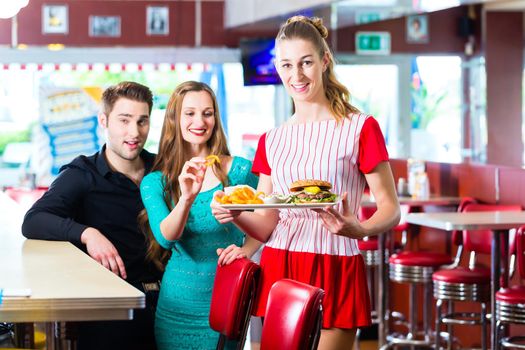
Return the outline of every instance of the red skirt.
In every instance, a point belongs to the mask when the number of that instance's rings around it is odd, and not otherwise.
[[[264,316],[269,291],[274,282],[284,278],[289,278],[321,288],[326,292],[323,302],[323,328],[335,328],[350,329],[358,327],[365,327],[371,325],[371,311],[366,272],[362,256],[360,254],[355,256],[345,256],[327,255],[304,252],[291,252],[286,250],[264,247],[260,264],[262,268],[261,281],[256,306],[255,315]]]

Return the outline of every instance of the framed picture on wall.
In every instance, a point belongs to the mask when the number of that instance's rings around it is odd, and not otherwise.
[[[427,15],[414,15],[406,17],[406,41],[409,43],[428,43],[429,39],[429,30],[428,19]]]
[[[147,35],[169,35],[169,6],[147,6],[146,11],[146,31]]]
[[[89,16],[89,35],[92,37],[121,37],[121,16]]]
[[[42,5],[42,34],[68,34],[68,5]]]

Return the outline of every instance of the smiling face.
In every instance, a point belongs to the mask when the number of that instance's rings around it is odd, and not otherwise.
[[[117,162],[126,161],[133,161],[137,159],[145,144],[150,128],[149,107],[146,102],[139,102],[125,98],[119,98],[115,103],[109,115],[102,113],[99,116],[100,125],[105,129],[106,137],[106,151],[109,159]]]
[[[287,39],[283,40],[278,40],[276,46],[276,67],[280,77],[286,89],[295,102],[301,101],[316,102],[321,100],[324,95],[323,80],[323,73],[326,69],[328,62],[327,54],[320,58],[319,53],[310,41],[299,39]]]
[[[187,142],[193,145],[201,145],[206,144],[211,137],[215,126],[215,112],[212,98],[207,91],[190,91],[185,94],[182,104],[181,109],[180,123],[183,139]]]

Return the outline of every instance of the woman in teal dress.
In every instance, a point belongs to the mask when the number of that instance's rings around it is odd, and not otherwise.
[[[238,157],[231,157],[227,147],[226,139],[220,120],[214,92],[205,84],[191,81],[183,83],[176,88],[169,101],[162,130],[159,151],[151,173],[144,178],[141,184],[141,194],[146,209],[139,219],[149,234],[148,257],[165,269],[160,291],[155,322],[155,333],[158,350],[189,349],[215,349],[219,334],[210,329],[208,319],[213,283],[217,264],[227,264],[241,257],[251,257],[261,244],[252,238],[246,237],[232,224],[221,226],[211,214],[210,205],[214,192],[228,186],[243,184],[256,186],[258,180],[251,172],[251,161]],[[209,163],[205,158],[211,155],[218,155],[220,162]]]

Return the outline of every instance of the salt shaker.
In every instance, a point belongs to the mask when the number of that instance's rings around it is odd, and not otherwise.
[[[424,199],[428,199],[430,195],[429,182],[426,172],[419,174],[418,181],[419,189],[418,198]]]

